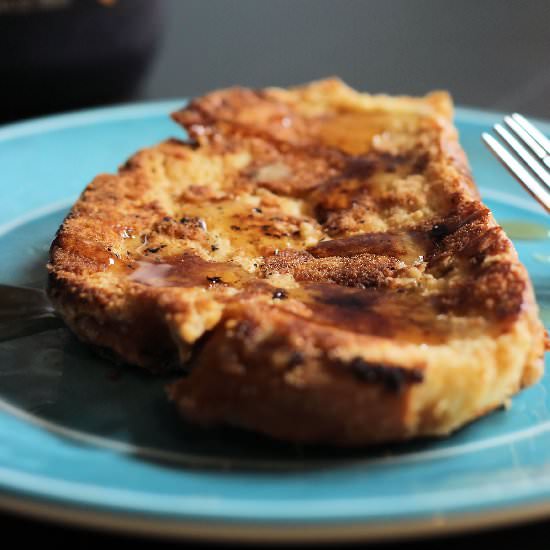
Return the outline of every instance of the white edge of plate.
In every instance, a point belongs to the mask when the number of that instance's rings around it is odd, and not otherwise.
[[[120,513],[104,513],[79,507],[69,507],[0,494],[0,508],[18,515],[61,525],[92,529],[103,532],[115,532],[135,537],[140,536],[151,538],[174,539],[190,539],[212,542],[269,543],[320,543],[394,541],[419,538],[432,538],[490,530],[503,526],[510,527],[550,517],[550,501],[527,506],[523,505],[482,513],[464,513],[445,517],[435,514],[430,517],[408,520],[395,520],[377,523],[337,522],[328,524],[308,523],[287,524],[281,523],[196,521],[160,519],[139,515],[128,515]]]

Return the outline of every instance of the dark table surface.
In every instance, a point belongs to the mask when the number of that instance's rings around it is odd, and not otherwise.
[[[43,540],[55,546],[62,545],[79,547],[83,542],[99,548],[107,544],[115,543],[117,548],[139,548],[151,545],[156,547],[185,546],[192,543],[200,548],[240,547],[238,543],[208,543],[189,540],[176,540],[151,538],[101,532],[32,520],[3,512],[0,516],[0,526],[4,540],[12,540],[10,534],[21,544],[37,540]],[[450,536],[393,542],[347,543],[344,547],[357,548],[364,547],[391,550],[402,548],[408,550],[432,550],[440,547],[449,550],[463,550],[476,543],[481,545],[474,548],[494,548],[498,546],[504,548],[525,547],[531,550],[549,550],[550,521],[540,521],[526,524],[519,527],[510,527],[476,533]],[[340,547],[342,544],[329,544],[330,547]]]
[[[355,87],[374,92],[419,94],[435,88],[449,89],[459,104],[550,118],[550,31],[550,3],[546,0],[465,0],[461,2],[432,0],[350,1],[331,2],[324,0],[281,0],[277,2],[176,0],[157,0],[162,6],[163,28],[156,56],[140,86],[127,94],[125,100],[147,100],[198,95],[211,89],[237,84],[254,86],[294,84],[330,75],[338,75]],[[52,544],[109,543],[114,539],[117,545],[138,546],[153,543],[148,539],[94,532],[1,513],[0,528],[4,541],[12,533],[20,543],[42,538]],[[463,548],[465,544],[528,544],[529,548],[549,548],[550,519],[517,527],[496,529],[482,533],[408,542],[391,545],[384,544],[384,548]],[[5,119],[10,105],[0,105],[0,119]],[[155,540],[155,545],[172,543]]]

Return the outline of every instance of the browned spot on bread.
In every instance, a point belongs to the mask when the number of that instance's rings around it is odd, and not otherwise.
[[[366,233],[344,238],[323,241],[312,247],[308,247],[308,252],[318,259],[331,256],[353,256],[366,253],[397,257],[405,257],[415,260],[430,249],[430,237],[426,232],[412,231],[397,233],[393,232],[375,233]]]
[[[400,367],[378,363],[369,363],[358,356],[345,366],[349,367],[358,380],[368,383],[381,384],[389,391],[398,393],[402,391],[407,384],[418,384],[424,380],[422,370],[417,368],[413,369],[404,369]]]
[[[395,258],[375,255],[366,253],[350,257],[336,257],[318,258],[298,265],[291,271],[296,281],[308,281],[333,282],[340,285],[364,288],[372,286],[380,286],[389,278],[395,275],[396,271],[403,267],[399,260]]]

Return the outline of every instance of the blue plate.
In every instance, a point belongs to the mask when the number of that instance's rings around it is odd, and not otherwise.
[[[156,379],[133,369],[119,369],[98,358],[60,326],[52,325],[42,332],[0,341],[0,504],[13,510],[69,522],[164,535],[241,540],[339,540],[400,537],[500,524],[550,514],[550,413],[547,396],[549,377],[514,398],[512,407],[482,418],[447,439],[423,441],[365,451],[340,451],[322,448],[309,449],[277,443],[261,437],[230,430],[202,431],[181,423],[163,393],[167,379]],[[47,250],[56,230],[75,197],[98,172],[112,172],[135,150],[183,133],[166,115],[183,104],[179,101],[100,109],[28,122],[0,128],[1,199],[0,206],[0,283],[39,288],[44,287]],[[484,199],[502,223],[510,220],[534,222],[550,229],[550,219],[481,145],[480,134],[501,117],[495,114],[459,109],[456,121]],[[516,247],[532,278],[547,322],[550,306],[550,240],[516,240]]]

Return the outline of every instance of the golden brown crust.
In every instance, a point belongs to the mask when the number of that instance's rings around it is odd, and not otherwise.
[[[523,386],[535,382],[541,374],[544,337],[529,279],[509,240],[480,200],[451,122],[452,103],[442,91],[422,98],[371,96],[355,92],[337,80],[326,80],[290,90],[225,89],[195,100],[173,117],[189,131],[191,143],[171,140],[136,154],[115,176],[99,175],[83,194],[60,229],[51,249],[49,294],[71,328],[86,342],[108,349],[123,360],[155,370],[184,364],[195,350],[192,373],[169,389],[172,397],[186,418],[202,424],[230,423],[293,441],[355,445],[445,433],[499,405]]]

